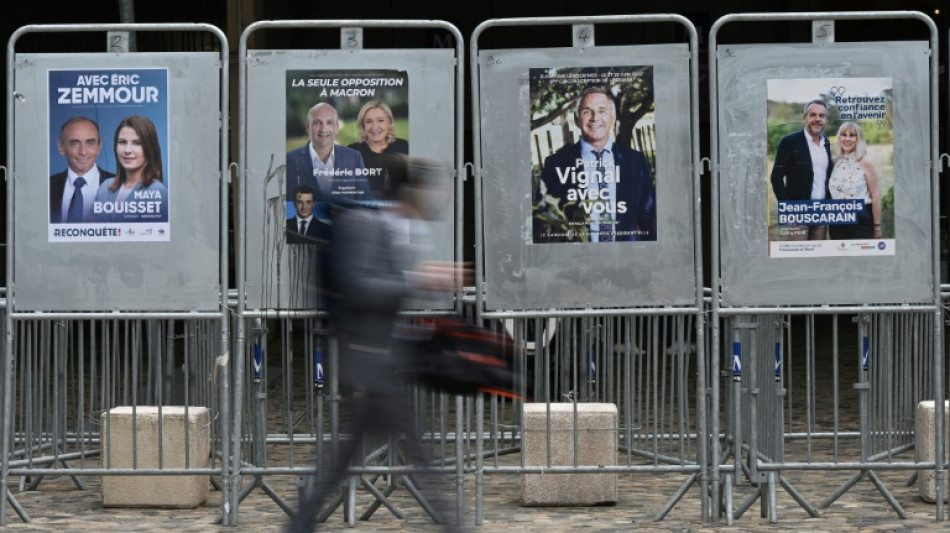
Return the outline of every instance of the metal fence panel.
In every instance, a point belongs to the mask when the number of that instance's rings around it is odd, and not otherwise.
[[[361,393],[340,384],[335,339],[331,336],[319,292],[319,246],[286,245],[285,224],[292,205],[286,201],[288,188],[287,153],[307,144],[305,124],[310,107],[332,95],[347,134],[337,135],[335,144],[348,144],[356,131],[357,109],[382,96],[360,80],[381,75],[403,80],[397,99],[401,109],[392,108],[399,138],[408,140],[408,155],[433,158],[443,164],[455,188],[445,211],[453,214],[434,224],[433,247],[424,258],[445,261],[461,259],[462,187],[462,39],[455,27],[440,21],[376,20],[344,21],[259,21],[243,31],[241,49],[241,155],[243,187],[236,218],[239,286],[234,342],[236,403],[233,440],[239,464],[231,525],[237,524],[239,502],[259,488],[288,514],[293,512],[291,501],[304,494],[313,478],[314,466],[326,468],[345,448],[359,446],[359,459],[342,492],[317,521],[323,521],[340,507],[348,523],[355,524],[357,508],[364,508],[362,519],[369,519],[382,505],[399,517],[401,513],[388,500],[404,496],[424,503],[408,473],[427,474],[440,471],[454,472],[457,518],[462,520],[462,418],[469,409],[461,398],[414,390],[410,403],[420,438],[434,459],[427,464],[410,464],[402,436],[356,439],[349,432],[354,398]],[[304,29],[339,31],[341,50],[247,50],[248,37],[259,31],[283,32]],[[448,37],[455,49],[363,49],[363,31],[421,29]],[[415,317],[450,312],[460,306],[450,293],[415,299],[407,306]]]
[[[221,117],[217,112],[221,95],[219,53],[184,53],[90,54],[16,54],[15,89],[22,97],[14,106],[14,148],[17,155],[13,178],[15,230],[13,310],[109,311],[116,310],[177,310],[218,311],[221,291],[218,268],[220,256],[220,152]],[[48,83],[47,72],[69,70],[82,74],[106,70],[114,73],[138,72],[146,68],[167,70],[167,97],[168,129],[164,181],[169,195],[168,238],[160,242],[51,242],[48,229],[59,225],[49,223],[50,176],[66,168],[50,168],[48,153],[55,152],[59,130],[51,131],[47,118],[52,96],[61,97]],[[111,163],[107,170],[116,170],[112,129],[123,111],[121,104],[105,105],[118,113],[109,131],[102,129],[100,159],[107,158]],[[118,224],[114,227],[126,237],[142,223]],[[134,269],[127,266],[130,255],[137,258]],[[102,111],[91,103],[88,113],[97,114]],[[127,114],[142,113],[131,106]]]
[[[919,12],[850,12],[846,13],[761,13],[724,16],[714,24],[710,39],[713,187],[713,321],[727,326],[727,337],[712,329],[712,370],[724,369],[712,395],[718,404],[719,390],[725,388],[726,440],[713,442],[713,455],[735,464],[715,467],[714,480],[724,471],[724,512],[729,523],[760,500],[763,516],[777,522],[776,490],[784,489],[812,517],[864,480],[869,481],[900,517],[906,514],[877,470],[915,471],[935,467],[938,480],[944,473],[942,464],[921,464],[913,449],[913,411],[921,400],[937,399],[934,445],[938,455],[943,454],[943,328],[939,288],[934,281],[939,271],[937,177],[933,162],[937,157],[936,41],[933,20]],[[839,103],[847,92],[847,80],[886,79],[893,105],[894,167],[895,181],[894,208],[895,241],[880,240],[877,245],[896,246],[895,255],[863,259],[848,257],[849,242],[838,243],[843,253],[801,254],[788,258],[769,257],[768,202],[768,147],[774,140],[756,136],[750,125],[765,123],[771,116],[773,86],[790,83],[835,81],[835,87],[815,92]],[[917,19],[928,27],[930,42],[833,43],[835,19],[877,21],[890,18]],[[717,33],[728,22],[811,21],[812,44],[716,45]],[[790,480],[795,470],[817,470],[828,473],[828,493],[819,505],[802,495]],[[733,507],[731,491],[749,478],[754,489],[741,504]],[[802,243],[800,250],[830,250],[817,240]],[[943,520],[943,501],[938,488],[936,519]],[[856,471],[835,488],[835,475]],[[850,120],[844,108],[835,109],[836,119]],[[885,50],[895,50],[897,61],[882,58]],[[771,382],[770,366],[782,365]],[[777,413],[771,421],[762,416],[762,411]],[[781,396],[785,407],[776,411]],[[911,202],[901,205],[903,193]],[[719,426],[717,412],[712,425]]]
[[[706,427],[704,333],[701,310],[701,266],[697,264],[701,235],[695,201],[686,191],[697,191],[698,181],[695,30],[688,21],[675,15],[501,19],[483,22],[472,37],[473,109],[477,109],[476,149],[476,315],[509,332],[517,345],[516,364],[526,374],[525,395],[548,407],[560,402],[575,406],[575,424],[567,428],[552,426],[551,417],[540,433],[547,443],[541,464],[527,460],[521,403],[494,396],[476,398],[476,524],[481,523],[482,475],[542,474],[555,476],[596,472],[674,473],[684,475],[681,487],[654,516],[661,521],[696,483],[705,495]],[[618,95],[626,89],[612,79],[629,75],[632,68],[653,76],[652,127],[633,128],[631,143],[656,168],[657,237],[636,242],[559,242],[560,233],[538,233],[535,209],[545,209],[543,161],[571,148],[578,133],[571,128],[575,100],[590,86],[606,85]],[[576,407],[584,402],[613,403],[618,410],[617,464],[595,466],[582,463],[576,450],[582,432]],[[690,45],[595,46],[594,29],[598,24],[681,23],[691,33]],[[571,30],[573,48],[479,49],[481,33],[500,27],[529,27],[561,25]],[[552,464],[555,445],[563,454],[565,442],[574,442],[574,459]],[[700,496],[701,517],[707,515],[706,497]],[[559,206],[571,200],[569,191]],[[561,174],[562,184],[572,178]]]
[[[14,180],[7,181],[7,288],[23,280],[24,292],[9,291],[4,318],[2,431],[0,435],[0,525],[5,524],[7,501],[24,522],[30,517],[9,489],[15,476],[20,487],[33,489],[62,473],[81,490],[91,486],[85,476],[144,475],[194,475],[198,486],[211,475],[227,503],[230,489],[230,430],[227,299],[227,184],[224,180],[227,160],[227,41],[221,30],[206,24],[81,24],[21,27],[9,40],[8,67],[8,148]],[[125,110],[132,114],[143,106],[123,106],[125,100],[138,98],[158,104],[149,125],[133,126],[147,158],[162,159],[164,175],[176,186],[167,227],[136,220],[118,223],[115,232],[129,238],[134,230],[144,230],[119,246],[107,242],[55,243],[55,202],[49,168],[57,148],[58,127],[49,126],[54,112],[74,111],[72,104],[89,107],[75,114],[96,120],[99,112],[113,115],[113,129]],[[16,40],[28,33],[117,32],[110,42],[122,44],[122,33],[141,31],[209,33],[220,44],[218,53],[112,54],[16,54]],[[201,405],[210,411],[203,452],[165,450],[164,410],[174,404],[185,414]],[[131,440],[112,443],[111,434],[100,427],[101,415],[121,404],[135,410],[156,407],[158,429],[152,439],[132,428]],[[131,451],[132,466],[112,464],[101,456],[104,443]],[[46,83],[66,71],[77,86],[64,92]],[[115,131],[115,144],[137,145],[122,126]],[[136,91],[132,88],[148,78],[156,70],[161,83]],[[183,445],[198,443],[199,437],[184,429]],[[144,465],[157,446],[157,467]],[[147,149],[151,137],[158,137],[158,150]],[[141,157],[122,166],[134,170]],[[113,132],[99,132],[106,145]],[[99,84],[97,90],[78,87]],[[88,152],[94,141],[82,143]]]
[[[931,214],[921,207],[931,205],[930,160],[930,95],[925,89],[929,75],[929,49],[926,42],[883,42],[879,43],[831,43],[764,45],[722,45],[717,49],[721,148],[719,195],[723,205],[720,234],[722,253],[722,305],[729,306],[928,302],[933,299]],[[768,225],[768,184],[766,120],[766,81],[776,79],[803,79],[890,78],[893,84],[893,147],[895,255],[867,257],[769,257]],[[877,162],[883,176],[885,161]]]
[[[220,320],[118,320],[62,320],[16,321],[11,383],[12,409],[7,418],[10,425],[9,483],[20,490],[37,490],[49,486],[64,488],[56,479],[67,476],[78,490],[95,490],[101,487],[100,475],[139,473],[143,475],[167,474],[204,476],[210,486],[212,476],[220,488],[221,474],[228,458],[221,453],[221,424],[216,423],[226,411],[220,406],[218,360],[222,325]],[[208,440],[197,441],[200,433],[190,433],[187,424],[181,441],[171,440],[162,411],[183,408],[186,421],[189,409],[209,408]],[[157,433],[151,436],[144,431],[148,424],[139,419],[131,434],[112,432],[100,422],[114,419],[109,410],[120,406],[143,412],[158,408]],[[132,464],[115,462],[103,453],[103,446],[130,454]],[[30,513],[42,514],[42,509],[16,508],[26,522]],[[211,450],[210,456],[191,456],[188,451],[194,447]]]
[[[285,226],[288,215],[284,199],[287,188],[285,167],[286,153],[299,145],[290,146],[289,130],[305,133],[306,107],[299,117],[288,117],[287,95],[293,80],[288,79],[289,72],[325,74],[329,78],[348,79],[362,72],[397,71],[404,74],[408,89],[408,138],[410,155],[435,158],[449,169],[454,169],[455,137],[455,70],[457,63],[454,50],[251,50],[246,60],[247,106],[247,142],[246,167],[247,273],[244,281],[248,309],[311,309],[317,307],[316,254],[304,247],[286,245]],[[435,225],[436,240],[430,260],[452,261],[454,256],[454,221],[450,218]],[[451,309],[454,305],[450,297],[440,295],[417,305],[426,309]],[[327,89],[313,88],[310,92],[312,105],[326,99]],[[370,99],[370,94],[360,93],[360,101]]]
[[[482,215],[484,223],[485,303],[487,310],[531,310],[561,308],[620,307],[635,305],[688,305],[695,301],[692,198],[682,192],[692,190],[689,63],[690,51],[685,44],[482,51],[479,56],[482,172]],[[655,144],[643,149],[655,157],[657,236],[655,242],[596,243],[534,243],[532,237],[532,153],[539,152],[538,158],[550,153],[551,139],[532,139],[528,70],[594,66],[615,67],[652,66],[655,107]],[[564,128],[573,111],[567,111]]]

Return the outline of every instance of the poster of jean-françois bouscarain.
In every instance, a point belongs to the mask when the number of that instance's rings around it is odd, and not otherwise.
[[[892,78],[819,78],[815,79],[772,79],[767,81],[768,195],[768,216],[769,256],[774,257],[803,257],[895,255],[894,201],[895,195]]]
[[[532,243],[602,243],[657,240],[655,120],[653,66],[614,66],[607,67],[533,68],[529,70],[530,98],[530,126],[529,147],[532,164]]]
[[[170,198],[169,154],[168,71],[163,68],[116,69],[48,70],[48,113],[49,173],[48,238],[50,242],[99,242],[170,241]]]

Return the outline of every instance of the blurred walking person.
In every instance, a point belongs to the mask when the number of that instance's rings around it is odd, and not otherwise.
[[[332,204],[331,235],[323,263],[329,271],[328,281],[324,284],[327,295],[331,329],[338,341],[341,380],[360,392],[354,401],[352,425],[347,432],[355,441],[341,447],[341,453],[325,468],[316,472],[316,481],[289,524],[288,532],[313,531],[322,504],[341,481],[360,447],[359,442],[365,436],[379,434],[405,436],[410,462],[417,465],[424,464],[426,456],[415,437],[407,385],[399,373],[412,353],[401,340],[397,327],[397,314],[406,297],[416,290],[457,291],[464,281],[456,264],[416,261],[429,242],[426,221],[434,220],[449,201],[451,180],[441,166],[429,160],[394,156],[389,165],[393,187],[386,191],[387,199],[380,208],[343,200]],[[447,524],[436,494],[429,490],[437,522]]]

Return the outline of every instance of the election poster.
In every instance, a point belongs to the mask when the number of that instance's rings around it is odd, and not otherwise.
[[[821,78],[817,79],[767,79],[768,197],[768,218],[769,256],[781,258],[798,257],[873,256],[895,255],[894,200],[895,196],[892,78]]]
[[[48,242],[117,242],[170,240],[170,206],[169,149],[168,70],[163,68],[138,69],[52,69],[48,71],[48,107],[49,175]]]
[[[286,235],[288,244],[316,243],[328,220],[328,205],[334,198],[373,203],[385,202],[390,185],[389,158],[409,155],[409,94],[407,72],[395,70],[287,70],[286,75]]]
[[[548,243],[603,243],[657,240],[656,185],[656,144],[653,66],[615,66],[605,67],[529,68],[530,125],[529,148],[532,164],[532,189],[531,242],[535,244]]]

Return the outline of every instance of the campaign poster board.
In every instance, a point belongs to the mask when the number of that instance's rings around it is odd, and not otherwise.
[[[19,310],[80,311],[216,311],[220,309],[221,219],[221,120],[220,59],[217,53],[180,53],[90,54],[18,54],[15,69],[15,90],[23,96],[13,106],[15,167],[11,188],[14,198],[14,255],[13,308]],[[70,166],[96,168],[81,189],[82,203],[75,199],[77,173]],[[118,173],[127,179],[113,190],[108,189]],[[77,127],[62,138],[63,125],[71,120]],[[76,218],[69,220],[70,206]],[[152,177],[147,187],[144,175]]]
[[[924,42],[883,42],[879,43],[809,43],[722,46],[717,50],[718,66],[719,172],[721,303],[726,306],[925,303],[933,299],[930,149],[929,45]],[[826,103],[825,124],[819,129],[827,147],[815,145],[815,151],[828,157],[828,166],[809,172],[804,168],[813,163],[806,140],[805,105],[815,99]],[[863,158],[846,146],[857,129],[838,132],[845,123],[856,123],[864,140]],[[788,135],[799,135],[798,157],[782,156],[780,146]],[[813,178],[824,171],[825,183]]]
[[[390,153],[434,159],[446,169],[445,177],[452,191],[442,218],[430,224],[424,260],[455,261],[455,197],[456,119],[456,59],[454,50],[388,50],[254,50],[248,52],[246,101],[241,103],[247,109],[245,167],[246,278],[242,281],[248,309],[322,309],[319,268],[320,226],[327,221],[326,207],[334,197],[379,206],[386,204],[387,171],[385,159],[366,154],[358,119],[363,108],[380,110],[379,101],[393,114]],[[454,308],[453,295],[439,292],[412,300],[407,307],[419,310],[446,310]],[[310,112],[323,116],[321,103],[332,107],[336,118],[333,135],[311,127]],[[320,163],[314,162],[316,144],[333,143],[334,169],[320,176]],[[313,235],[302,234],[298,213],[298,190],[305,185],[314,191],[312,208],[307,194],[299,198],[305,211],[312,211],[305,229]],[[333,177],[330,188],[320,189],[321,178]],[[377,118],[388,113],[375,112]]]
[[[481,198],[485,301],[487,311],[695,305],[693,164],[691,160],[689,49],[685,44],[610,47],[483,51],[480,55],[479,97],[482,165]],[[602,137],[609,136],[610,154],[593,156],[585,144],[598,145]],[[590,118],[579,118],[585,109],[590,107]]]

